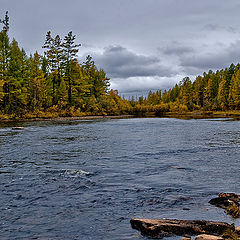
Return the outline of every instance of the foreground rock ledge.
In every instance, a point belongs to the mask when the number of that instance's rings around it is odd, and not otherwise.
[[[200,220],[187,220],[165,219],[142,219],[132,218],[130,221],[132,228],[140,231],[142,235],[153,237],[162,237],[170,235],[182,235],[187,234],[191,235],[204,234],[221,235],[231,226],[227,223],[223,222],[219,222]]]

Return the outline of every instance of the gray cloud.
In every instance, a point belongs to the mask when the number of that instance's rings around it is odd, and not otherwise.
[[[240,42],[238,39],[237,41],[233,43],[228,46],[224,47],[217,51],[214,51],[203,54],[199,53],[199,54],[185,56],[180,59],[180,65],[184,68],[186,72],[190,71],[191,73],[196,72],[200,70],[205,71],[209,69],[214,69],[212,70],[221,69],[227,67],[232,63],[236,63],[235,64],[239,62],[240,50]]]
[[[107,48],[106,47],[102,54],[96,55],[94,57],[98,66],[104,69],[108,73],[110,77],[115,78],[123,78],[147,76],[171,76],[174,72],[169,68],[163,66],[158,58],[153,56],[149,56],[139,55],[121,46],[112,46]]]
[[[228,27],[218,25],[216,24],[206,24],[203,28],[203,30],[206,30],[211,32],[212,31],[224,31],[232,33],[237,33],[237,28],[235,28],[231,26],[226,26]]]
[[[159,51],[166,55],[172,55],[181,56],[186,54],[193,53],[195,51],[192,47],[186,46],[181,45],[181,44],[176,41],[174,41],[171,43],[172,44],[161,48],[158,48]]]
[[[141,92],[152,90],[165,89],[169,88],[173,86],[181,80],[184,76],[178,75],[177,75],[173,77],[161,77],[157,76],[143,77],[139,77],[119,78],[113,78],[111,82],[111,88],[116,89],[117,89],[122,93]]]
[[[120,0],[116,1],[110,0],[70,0],[68,4],[63,0],[20,0],[0,0],[0,18],[4,16],[5,11],[9,10],[10,22],[10,38],[14,37],[19,42],[19,46],[24,48],[29,54],[37,50],[41,53],[47,30],[51,30],[53,35],[59,34],[62,38],[71,30],[76,36],[76,43],[82,43],[79,53],[81,55],[91,54],[99,67],[104,68],[113,82],[118,82],[117,88],[121,89],[127,85],[131,90],[135,85],[147,88],[159,85],[169,86],[173,78],[178,79],[177,75],[201,74],[209,69],[225,68],[232,62],[238,62],[239,51],[237,39],[240,39],[239,14],[240,5],[239,0],[204,0],[200,1],[186,0]],[[104,50],[104,46],[122,46],[126,47],[112,47]],[[144,84],[143,76],[146,80]],[[123,79],[118,81],[115,79]]]

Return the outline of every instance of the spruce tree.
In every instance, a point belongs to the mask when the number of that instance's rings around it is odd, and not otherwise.
[[[67,83],[68,89],[68,103],[71,107],[72,103],[72,86],[73,80],[71,76],[72,70],[72,66],[77,57],[77,54],[79,50],[78,48],[82,45],[80,44],[75,44],[75,39],[76,37],[77,36],[72,34],[72,31],[70,31],[66,37],[65,35],[64,41],[62,45],[63,51],[63,56],[64,62],[63,62],[65,70],[65,78]]]

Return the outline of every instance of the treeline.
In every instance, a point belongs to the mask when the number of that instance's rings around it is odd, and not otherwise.
[[[43,44],[44,53],[42,56],[36,52],[33,55],[27,56],[26,52],[18,46],[18,42],[14,39],[11,42],[8,35],[9,29],[9,19],[7,11],[4,19],[0,20],[0,24],[2,28],[0,32],[0,119],[15,118],[49,118],[63,116],[108,115],[117,115],[124,114],[145,115],[149,114],[156,115],[161,115],[168,112],[182,113],[196,111],[217,111],[240,110],[240,65],[231,64],[229,68],[216,71],[217,72],[210,71],[202,76],[197,76],[193,82],[187,77],[170,89],[162,91],[149,92],[148,96],[129,100],[120,97],[117,90],[109,90],[109,79],[103,69],[98,69],[95,64],[91,56],[87,56],[83,63],[79,63],[77,59],[77,55],[80,45],[75,43],[76,36],[70,31],[63,39],[58,35],[52,36],[51,31],[47,32],[45,41]]]
[[[43,45],[44,53],[42,57],[37,51],[34,55],[27,56],[26,52],[18,46],[18,43],[14,38],[11,42],[8,35],[9,29],[9,19],[7,11],[4,19],[0,21],[2,28],[0,35],[0,118],[21,118],[44,117],[71,116],[124,114],[130,112],[131,106],[129,102],[120,98],[117,91],[109,90],[109,81],[104,70],[97,68],[91,56],[87,56],[85,61],[81,64],[77,61],[77,55],[80,44],[75,44],[75,35],[70,31],[62,40],[59,35],[53,36],[49,30],[46,35],[45,43]]]
[[[197,76],[193,83],[187,76],[179,83],[169,90],[152,92],[150,91],[147,97],[140,97],[137,102],[135,107],[140,113],[153,112],[160,114],[164,112],[176,112],[180,113],[190,111],[217,111],[240,110],[240,65],[231,64],[229,68],[224,69],[213,72],[211,69],[208,73],[204,73],[203,76]]]

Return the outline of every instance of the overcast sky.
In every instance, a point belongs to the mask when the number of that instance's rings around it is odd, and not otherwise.
[[[63,37],[71,30],[76,36],[77,42],[82,44],[79,51],[79,58],[82,62],[87,54],[92,55],[98,67],[103,68],[111,79],[111,87],[118,90],[123,94],[128,94],[150,90],[163,89],[171,87],[180,81],[183,77],[188,76],[192,78],[210,69],[215,70],[227,67],[232,63],[238,63],[240,56],[240,0],[234,0],[137,0],[14,0],[0,0],[0,18],[4,17],[5,11],[9,10],[10,22],[10,35],[15,38],[28,53],[32,53],[36,51],[42,52],[41,47],[44,43],[46,32],[50,30],[54,36],[58,34]]]

